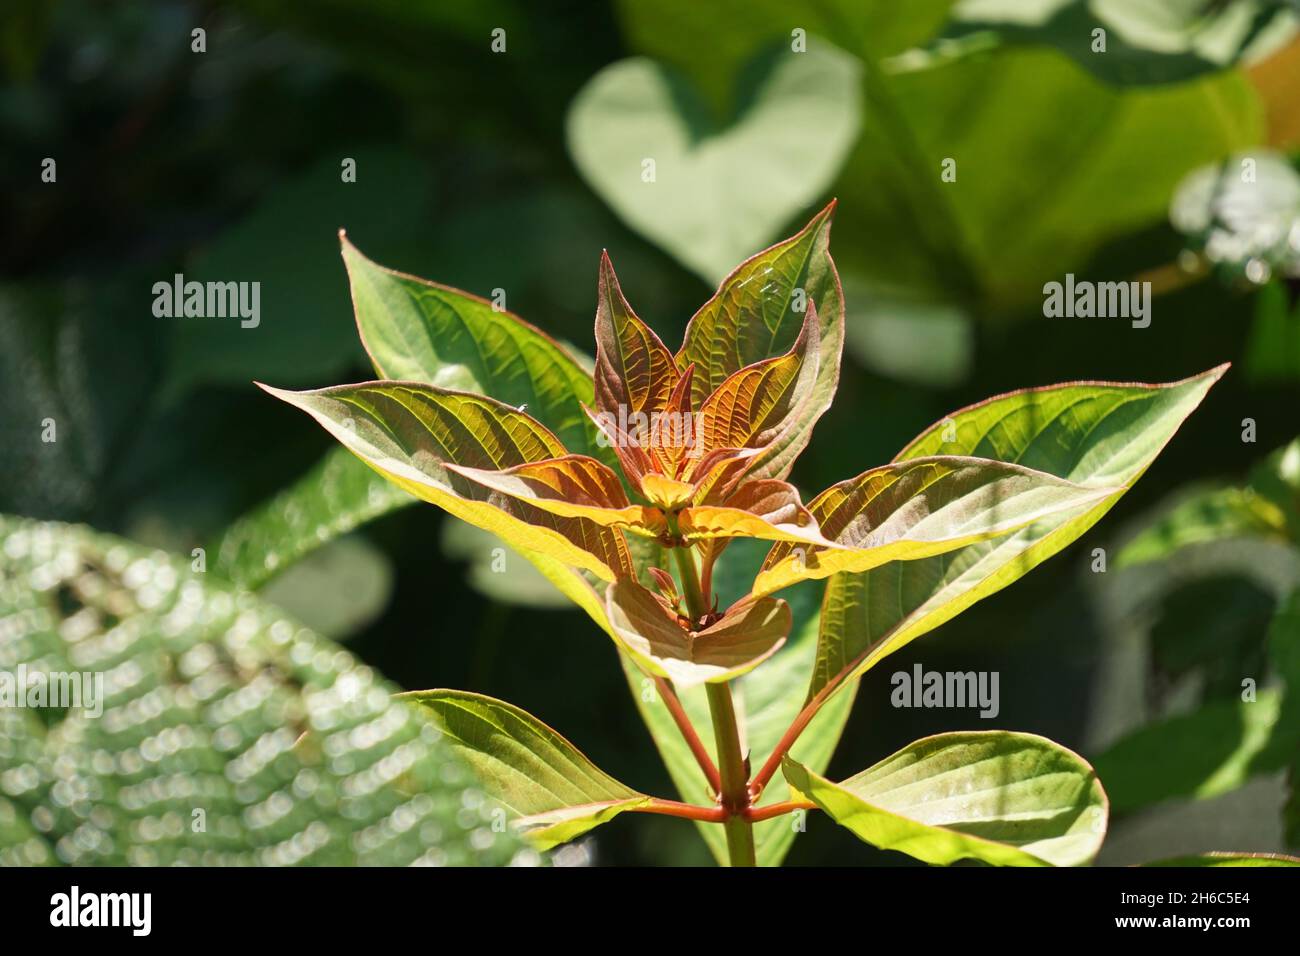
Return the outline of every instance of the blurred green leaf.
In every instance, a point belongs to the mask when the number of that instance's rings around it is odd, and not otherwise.
[[[968,858],[1003,866],[1071,866],[1089,863],[1100,849],[1107,827],[1107,800],[1096,774],[1078,755],[1045,738],[1023,733],[991,731],[942,734],[918,740],[872,767],[837,785],[786,756],[782,769],[793,790],[811,800],[837,822],[871,845],[902,852],[928,863],[944,865]]]
[[[1142,864],[1147,867],[1295,867],[1300,866],[1300,858],[1278,854],[1240,854],[1225,852],[1218,852],[1194,856],[1186,856],[1173,858]]]
[[[376,620],[386,608],[393,589],[393,567],[387,555],[360,535],[347,535],[328,542],[292,565],[261,588],[261,598],[279,607],[317,633],[332,640],[344,641]]]
[[[169,386],[173,395],[199,384],[215,382],[246,386],[256,379],[286,385],[313,385],[337,379],[344,370],[365,361],[352,320],[344,271],[328,265],[336,261],[338,231],[345,227],[378,255],[403,257],[430,244],[432,177],[425,165],[393,147],[363,147],[321,159],[298,178],[277,187],[242,221],[227,229],[184,267],[185,281],[260,282],[260,318],[257,327],[243,328],[238,318],[190,317],[153,320],[176,324],[176,340]],[[356,182],[343,182],[343,159],[356,160]],[[158,280],[172,282],[172,275],[157,276]]]
[[[1263,286],[1256,295],[1243,368],[1244,373],[1251,384],[1286,384],[1300,381],[1300,302],[1293,309],[1284,283],[1273,281]]]
[[[864,369],[902,382],[935,388],[956,386],[968,378],[974,361],[974,331],[969,313],[959,305],[903,289],[845,277],[846,324],[845,345],[849,354]]]
[[[327,542],[385,513],[414,503],[416,499],[383,478],[344,448],[333,448],[301,478],[231,525],[210,551],[214,557],[213,570],[241,586],[256,589],[280,571]]]
[[[93,283],[81,280],[0,286],[0,442],[0,470],[7,478],[0,486],[0,510],[47,518],[85,518],[93,512],[104,485],[136,438],[158,378],[166,336],[158,331],[146,308],[148,283],[134,268]]]
[[[574,99],[568,119],[568,145],[575,162],[587,182],[632,227],[713,284],[775,238],[792,218],[823,194],[836,175],[857,136],[860,109],[858,68],[853,57],[815,40],[806,52],[794,53],[788,47],[763,54],[740,75],[733,118],[722,127],[712,120],[708,106],[677,72],[649,60],[636,58],[615,63],[597,74]]]
[[[1278,507],[1250,488],[1218,487],[1180,493],[1178,502],[1161,517],[1145,528],[1126,544],[1115,558],[1114,567],[1118,569],[1146,562],[1162,560],[1182,548],[1234,537],[1257,536],[1276,538],[1285,534],[1285,516]]]
[[[1298,19],[1294,10],[1275,0],[1230,0],[1221,3],[1202,0],[961,0],[952,8],[952,21],[928,51],[939,57],[986,51],[999,44],[1036,44],[1054,47],[1105,82],[1121,85],[1153,85],[1177,82],[1243,62],[1257,61],[1287,42],[1296,32]]]
[[[452,748],[467,762],[490,795],[515,815],[514,823],[542,850],[570,840],[628,810],[644,806],[651,798],[632,790],[603,772],[562,736],[530,714],[506,702],[475,693],[440,689],[410,692],[400,697],[419,705],[427,717],[437,725]]]
[[[990,54],[907,70],[907,61],[876,63],[872,20],[892,4],[873,4],[853,16],[831,3],[819,14],[835,24],[822,33],[863,59],[863,131],[832,192],[838,198],[836,260],[842,272],[996,314],[1041,303],[1043,284],[1082,267],[1103,242],[1161,221],[1176,183],[1189,171],[1258,142],[1263,136],[1263,110],[1247,79],[1230,71],[1179,84],[1119,90],[1099,82],[1053,49],[1004,47]],[[635,50],[681,68],[697,85],[714,87],[739,69],[741,57],[778,38],[789,42],[790,14],[733,0],[697,5],[684,0],[647,4],[626,0],[620,8]],[[945,159],[954,161],[955,181],[942,180]],[[712,21],[710,29],[681,29],[682,22]]]
[[[1264,284],[1275,274],[1300,277],[1300,175],[1284,155],[1263,149],[1235,155],[1193,171],[1178,184],[1170,204],[1169,217],[1174,227],[1189,238],[1191,244],[1213,264],[1255,284]]]
[[[510,835],[494,832],[484,796],[452,749],[429,732],[416,712],[391,697],[393,688],[345,652],[251,595],[191,571],[189,563],[78,527],[3,517],[0,521],[0,670],[88,675],[97,696],[65,710],[0,707],[0,832],[6,838],[0,857],[52,863],[28,828],[14,825],[14,814],[31,824],[59,861],[75,865],[499,864],[532,859]]]
[[[467,583],[477,592],[494,601],[520,606],[544,608],[569,608],[570,600],[529,561],[507,545],[497,536],[459,520],[447,520],[442,525],[441,548],[447,557],[468,562]]]
[[[1276,688],[1262,688],[1253,702],[1236,699],[1210,701],[1194,711],[1140,727],[1111,746],[1093,762],[1106,785],[1115,812],[1128,812],[1174,797],[1208,798],[1239,788],[1252,774],[1275,771],[1285,766],[1291,749],[1300,743],[1300,727],[1281,724],[1282,692]]]

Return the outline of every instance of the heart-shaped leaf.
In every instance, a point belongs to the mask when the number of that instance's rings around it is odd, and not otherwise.
[[[1001,731],[942,734],[916,741],[878,764],[836,785],[787,756],[782,768],[790,786],[865,841],[883,849],[900,851],[928,863],[946,865],[967,857],[1002,866],[1070,866],[1088,863],[1097,854],[1105,834],[1108,814],[1106,796],[1092,768],[1076,754],[1041,736]]]
[[[879,660],[1015,580],[1071,543],[1101,518],[1148,467],[1226,369],[1222,366],[1169,385],[1073,383],[1013,392],[966,408],[932,426],[903,450],[895,461],[905,461],[942,453],[977,456],[1030,467],[1088,487],[1116,489],[1088,509],[1048,517],[1012,533],[931,558],[895,562],[858,574],[832,576],[824,598],[818,660],[808,697],[836,692]]]
[[[677,687],[688,688],[703,683],[723,683],[749,671],[776,652],[789,634],[792,618],[787,602],[768,598],[747,598],[729,608],[719,619],[697,631],[687,628],[664,600],[631,579],[622,579],[609,586],[606,592],[607,615],[615,639],[649,673],[671,679]]]
[[[561,735],[531,715],[508,703],[475,693],[440,689],[402,693],[398,697],[418,704],[442,732],[443,738],[469,765],[488,794],[517,816],[513,823],[540,849],[547,849],[570,840],[628,810],[644,806],[652,799],[627,787],[600,770]]]
[[[831,47],[816,44],[801,54],[786,48],[764,55],[746,77],[755,81],[737,93],[744,110],[722,129],[709,118],[709,108],[678,74],[650,60],[637,58],[616,62],[593,77],[573,101],[567,121],[568,148],[584,178],[628,224],[709,281],[713,281],[772,236],[827,188],[857,137],[860,109],[857,60]]]
[[[632,572],[622,533],[580,517],[561,517],[516,499],[501,496],[445,467],[449,464],[492,471],[563,456],[566,452],[555,436],[526,414],[488,398],[417,383],[375,382],[303,392],[288,392],[263,386],[269,393],[307,412],[353,453],[400,488],[529,552],[540,552],[609,580]]]
[[[839,572],[861,572],[893,561],[914,560],[952,551],[1052,516],[1077,511],[1113,493],[1114,489],[1083,486],[1043,472],[1001,462],[958,456],[936,456],[895,463],[877,468],[827,489],[808,505],[824,536],[838,544],[838,548],[803,548],[784,542],[774,546],[753,586],[753,594],[767,594],[804,579],[821,579]]]

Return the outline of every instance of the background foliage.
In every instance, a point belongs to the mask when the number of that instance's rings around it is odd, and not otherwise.
[[[807,491],[888,460],[916,433],[952,408],[1013,388],[1076,379],[1171,381],[1229,360],[1236,365],[1140,484],[1101,524],[1023,585],[986,600],[867,676],[828,776],[839,780],[928,732],[998,726],[1047,735],[1097,761],[1117,812],[1101,862],[1129,862],[1214,849],[1282,850],[1287,753],[1237,772],[1260,750],[1260,719],[1275,727],[1285,667],[1268,665],[1270,622],[1300,576],[1294,545],[1245,532],[1213,544],[1212,593],[1164,558],[1120,568],[1113,557],[1174,490],[1199,481],[1242,488],[1253,466],[1300,433],[1300,331],[1293,238],[1300,213],[1293,158],[1300,141],[1300,53],[1293,14],[1270,0],[1151,3],[1063,0],[1030,5],[989,0],[795,4],[772,2],[473,3],[236,0],[216,3],[15,0],[0,15],[0,269],[0,512],[80,523],[182,555],[206,547],[210,576],[247,586],[405,688],[462,687],[512,701],[557,728],[612,775],[643,792],[672,792],[607,642],[519,559],[493,574],[491,542],[426,508],[379,497],[350,517],[330,506],[366,475],[325,457],[329,438],[250,384],[309,387],[370,377],[356,339],[337,229],[377,262],[486,296],[503,288],[512,312],[589,352],[598,251],[609,248],[629,299],[671,342],[729,264],[789,232],[831,195],[839,198],[832,249],[845,281],[849,339],[838,398],[792,478]],[[1217,725],[1214,752],[1174,786],[1116,742],[1153,721],[1229,706],[1245,673],[1275,695]],[[1002,706],[998,718],[888,707],[889,675],[919,662],[929,669],[1001,671]],[[1102,280],[1151,279],[1158,293],[1151,323],[1042,317],[1042,285],[1067,274]],[[151,286],[180,271],[188,278],[262,282],[262,324],[153,317]],[[702,863],[707,852],[690,825],[631,814],[606,825],[586,848],[599,862]],[[792,863],[898,862],[814,819],[789,856]],[[662,201],[651,204],[608,170],[646,154],[658,156]],[[1231,203],[1220,188],[1243,155],[1261,158],[1260,190]],[[320,494],[307,504],[272,497],[308,474]],[[779,56],[796,28],[807,31],[807,60]],[[58,159],[58,184],[39,182],[42,158]],[[1096,547],[1112,556],[1105,575],[1089,570]],[[207,53],[190,52],[193,27],[207,29]],[[350,530],[315,551],[294,542]],[[357,183],[340,182],[342,158],[357,160]],[[59,422],[56,444],[39,441],[44,418]],[[1095,28],[1107,30],[1107,53],[1090,50]],[[1255,419],[1258,440],[1242,442],[1242,419]],[[940,180],[944,159],[956,158],[957,181]],[[496,27],[506,30],[506,53],[489,49]]]

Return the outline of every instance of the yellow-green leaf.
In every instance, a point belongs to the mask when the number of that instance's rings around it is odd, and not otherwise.
[[[839,572],[862,572],[893,561],[914,560],[948,552],[1002,534],[1055,515],[1073,513],[1113,493],[1114,489],[1082,486],[1046,473],[1002,462],[958,456],[936,456],[895,463],[877,468],[828,489],[810,502],[809,509],[825,537],[835,542],[838,548],[804,547],[782,541],[774,546],[753,586],[753,594],[767,594],[804,579],[821,579]]]
[[[397,696],[417,704],[442,732],[442,739],[467,762],[486,792],[515,816],[513,822],[540,850],[564,843],[623,812],[646,805],[652,799],[631,789],[604,773],[566,739],[533,716],[511,704],[487,696],[462,691],[438,689],[405,693]]]
[[[565,455],[565,450],[553,434],[525,414],[486,397],[409,382],[372,382],[304,392],[291,392],[267,388],[268,392],[307,412],[356,456],[402,489],[500,537],[513,547],[542,553],[610,580],[632,569],[621,533],[580,517],[562,517],[517,500],[499,495],[445,467],[449,464],[486,470],[497,470]]]
[[[905,448],[895,461],[945,454],[968,455],[1018,464],[1093,488],[1116,489],[1081,512],[1056,514],[1010,533],[934,557],[892,563],[860,573],[835,575],[828,583],[823,606],[818,658],[808,696],[837,692],[878,661],[1015,580],[1074,541],[1100,519],[1149,466],[1228,366],[1222,366],[1168,385],[1079,382],[1013,392],[970,406],[935,424]]]
[[[1105,794],[1093,770],[1080,756],[1038,735],[997,731],[942,734],[918,740],[872,767],[836,785],[787,756],[782,769],[792,789],[808,799],[864,841],[881,848],[902,852],[928,863],[946,865],[967,857],[1002,866],[1069,866],[1089,863],[1099,850],[1106,831],[1108,808]]]
[[[791,612],[786,602],[769,598],[747,598],[729,608],[721,618],[699,631],[688,629],[664,600],[631,579],[622,579],[609,586],[606,593],[607,616],[617,641],[649,673],[671,679],[677,687],[688,688],[703,683],[726,682],[752,669],[780,649],[791,629]]]

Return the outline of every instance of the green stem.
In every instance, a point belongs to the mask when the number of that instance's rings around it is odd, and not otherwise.
[[[722,806],[727,815],[724,823],[731,866],[756,866],[756,859],[751,822],[744,815],[749,807],[748,783],[730,686],[725,683],[710,683],[706,685],[718,756],[718,762],[722,785],[721,798]]]
[[[748,778],[730,686],[725,683],[706,684],[718,758],[718,769],[721,783],[719,794],[731,866],[756,866],[756,858],[751,821],[746,816],[750,807]],[[687,611],[697,623],[712,607],[700,584],[699,573],[691,547],[672,547],[678,570]],[[670,515],[669,524],[672,534],[677,534],[675,517]]]
[[[694,556],[690,547],[674,547],[672,551],[677,565],[687,609],[691,616],[698,622],[709,611],[710,605],[703,593]]]

